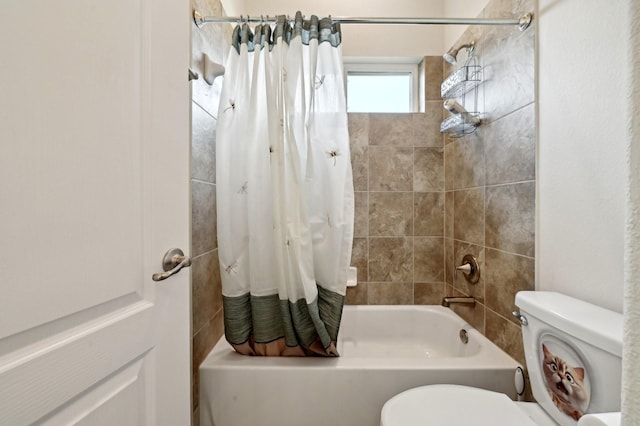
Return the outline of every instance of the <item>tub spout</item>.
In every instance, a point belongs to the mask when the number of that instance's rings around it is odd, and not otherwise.
[[[442,306],[447,307],[449,307],[451,303],[452,304],[462,304],[474,306],[476,302],[474,298],[472,297],[448,297],[448,296],[443,298],[442,302]]]

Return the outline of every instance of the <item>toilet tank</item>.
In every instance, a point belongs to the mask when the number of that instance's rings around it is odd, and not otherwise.
[[[537,402],[561,425],[576,425],[579,418],[586,413],[620,411],[621,393],[622,319],[622,314],[555,292],[528,291],[517,293],[515,301],[527,323],[522,328],[525,356],[533,394]]]

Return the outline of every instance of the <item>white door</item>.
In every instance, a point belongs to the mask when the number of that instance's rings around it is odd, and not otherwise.
[[[0,425],[57,424],[128,425],[188,425],[190,416],[189,268],[160,283],[152,282],[152,273],[161,272],[161,258],[169,248],[189,249],[189,89],[186,72],[189,61],[189,1],[172,0],[9,0],[0,2]]]

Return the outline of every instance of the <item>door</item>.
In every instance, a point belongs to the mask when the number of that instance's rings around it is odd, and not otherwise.
[[[189,91],[187,75],[189,56],[189,2],[172,0],[4,0],[0,6],[0,285],[0,425],[52,424],[147,425],[187,425],[190,414],[189,268],[158,284],[151,279],[152,273],[161,272],[161,258],[170,247],[189,249]]]

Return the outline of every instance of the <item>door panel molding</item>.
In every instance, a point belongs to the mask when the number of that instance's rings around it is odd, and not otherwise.
[[[107,316],[114,315],[126,308],[143,300],[139,294],[134,292],[55,320],[4,338],[0,339],[0,371],[3,365],[9,363],[12,359],[27,355],[32,352],[36,352],[52,345],[71,336],[87,327],[89,323],[95,322],[100,323]]]
[[[47,415],[58,407],[100,382],[153,347],[153,304],[143,300],[106,315],[83,326],[83,331],[78,330],[69,337],[64,338],[26,356],[22,355],[10,362],[3,362],[0,368],[0,424],[30,424]]]

